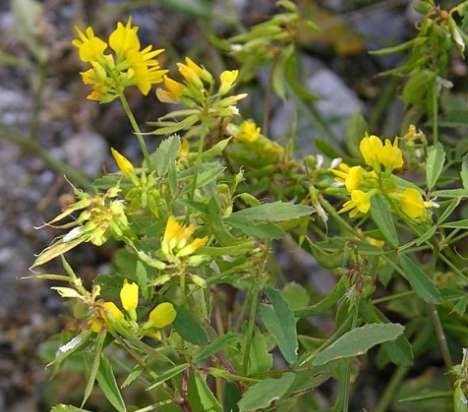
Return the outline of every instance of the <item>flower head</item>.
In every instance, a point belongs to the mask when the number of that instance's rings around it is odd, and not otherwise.
[[[158,305],[150,312],[149,317],[148,326],[158,328],[158,329],[163,328],[173,323],[177,315],[176,311],[173,305],[169,302],[165,302]]]
[[[120,291],[120,299],[123,307],[129,314],[135,311],[138,305],[139,293],[139,288],[136,283],[128,282],[126,278],[122,287]]]
[[[107,44],[101,39],[95,35],[93,29],[89,27],[83,32],[77,27],[74,28],[79,38],[73,40],[72,44],[76,46],[78,49],[80,59],[85,62],[89,62],[96,61],[102,58],[104,50],[107,48]]]
[[[366,164],[376,169],[379,167],[379,154],[381,153],[383,146],[382,142],[375,134],[370,136],[366,136],[361,140],[360,145],[360,151],[363,157]]]
[[[398,146],[398,138],[394,138],[393,145],[390,140],[386,139],[384,144],[380,152],[378,157],[380,162],[387,170],[391,170],[398,169],[403,167],[403,156],[401,151]]]
[[[358,215],[359,213],[364,214],[368,212],[370,208],[370,204],[371,196],[369,193],[364,192],[360,190],[351,190],[351,198],[349,201],[345,202],[342,208],[338,213],[344,213],[349,211],[349,216],[352,218]]]
[[[180,99],[185,89],[184,85],[172,79],[168,76],[163,76],[163,82],[166,89],[158,88],[156,92],[158,98],[161,102],[168,103],[177,103]]]
[[[412,219],[424,218],[428,214],[426,209],[432,206],[431,202],[425,202],[422,197],[420,192],[414,188],[407,188],[401,193],[400,200],[400,206],[402,211],[408,216]]]
[[[88,98],[102,102],[107,102],[111,101],[120,95],[126,87],[136,86],[142,94],[147,95],[153,84],[161,82],[164,74],[168,71],[160,69],[159,63],[155,57],[164,51],[163,49],[155,50],[150,45],[142,50],[137,33],[138,27],[133,26],[130,18],[125,25],[121,22],[117,22],[117,27],[109,36],[108,43],[94,35],[92,28],[88,27],[84,34],[80,29],[76,29],[78,36],[72,43],[78,48],[80,59],[85,62],[91,64],[92,68],[82,73],[83,82],[94,87]],[[115,54],[103,54],[109,46]]]
[[[337,169],[331,169],[331,172],[336,176],[335,179],[339,182],[344,184],[348,192],[359,188],[364,175],[365,171],[361,166],[355,166],[351,167],[344,163],[341,163]]]
[[[208,241],[208,237],[198,238],[195,239],[190,242],[192,234],[195,230],[195,226],[191,225],[187,226],[183,226],[179,224],[174,216],[170,216],[168,219],[162,241],[161,248],[166,257],[170,260],[177,258],[189,256],[205,245]]]
[[[254,142],[259,138],[261,130],[252,120],[244,120],[241,124],[237,133],[235,136],[235,139],[242,142]]]
[[[138,30],[138,27],[132,27],[131,23],[131,19],[129,19],[124,27],[121,21],[117,23],[117,27],[110,35],[108,40],[109,46],[113,49],[115,53],[125,55],[128,51],[133,50],[140,50],[140,42],[137,34]]]
[[[124,156],[116,150],[113,148],[111,148],[111,152],[118,167],[124,176],[128,178],[136,173],[133,164]]]
[[[229,92],[232,88],[237,79],[239,74],[239,70],[232,70],[230,71],[223,71],[220,75],[220,82],[219,95],[223,95]]]

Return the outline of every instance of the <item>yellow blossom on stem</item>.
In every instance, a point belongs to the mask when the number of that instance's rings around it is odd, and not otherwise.
[[[352,190],[351,193],[351,198],[349,201],[345,202],[342,208],[339,213],[349,212],[349,216],[352,218],[358,215],[359,213],[364,214],[368,212],[370,208],[370,204],[371,194],[367,193],[360,190]]]
[[[72,44],[76,46],[78,49],[80,59],[84,62],[89,62],[96,61],[102,58],[104,50],[107,48],[107,44],[101,39],[95,35],[93,29],[89,27],[83,32],[77,27],[74,28],[79,38],[73,40]]]
[[[84,33],[76,28],[78,38],[72,42],[78,49],[81,60],[91,64],[92,68],[82,73],[83,82],[94,87],[88,98],[102,102],[109,102],[121,95],[127,86],[136,86],[142,94],[147,95],[153,84],[160,83],[167,70],[162,70],[156,57],[165,50],[161,49],[153,50],[152,45],[142,49],[137,35],[138,27],[133,27],[130,18],[127,23],[118,22],[116,28],[110,35],[107,43],[94,35],[92,28],[88,27]],[[109,47],[115,54],[104,55],[104,51]]]
[[[335,180],[339,182],[344,184],[348,192],[359,188],[364,175],[364,169],[360,166],[355,166],[351,167],[344,163],[341,163],[337,169],[331,169],[331,172],[336,176]]]
[[[177,103],[182,95],[185,89],[184,85],[172,79],[168,76],[164,76],[163,81],[165,89],[159,88],[157,89],[156,94],[159,100],[164,103]]]
[[[431,202],[425,202],[422,197],[421,193],[415,188],[406,188],[401,194],[399,199],[400,203],[401,210],[408,216],[413,219],[423,218],[427,216],[427,211],[426,209],[432,206]]]
[[[135,174],[135,170],[133,164],[124,156],[116,150],[113,148],[111,148],[111,152],[118,167],[122,173],[125,177],[129,178]]]
[[[220,82],[219,95],[223,95],[229,92],[232,88],[239,75],[239,71],[237,70],[232,70],[230,71],[223,71],[220,75]]]
[[[235,139],[242,142],[254,142],[259,138],[261,130],[252,120],[244,120],[241,124],[237,133],[235,136]]]
[[[403,167],[403,156],[401,151],[398,146],[398,140],[396,137],[392,145],[391,141],[387,138],[380,152],[378,157],[380,162],[387,170],[391,170],[398,169]]]
[[[381,140],[377,136],[373,135],[369,136],[366,136],[361,140],[360,145],[360,151],[364,159],[365,163],[375,169],[379,169],[379,155],[383,149],[383,145]]]
[[[108,40],[111,48],[118,54],[124,54],[131,50],[140,50],[140,42],[137,34],[138,30],[138,27],[132,27],[130,18],[127,22],[125,26],[120,22],[117,23],[117,27],[110,35]]]
[[[176,311],[173,305],[167,301],[156,306],[150,313],[148,322],[146,326],[152,327],[160,329],[165,327],[173,323],[177,315]]]
[[[122,287],[120,291],[120,297],[123,308],[130,314],[132,315],[135,311],[138,305],[139,293],[139,288],[136,283],[128,282],[126,278]]]
[[[208,237],[201,238],[197,238],[190,242],[193,233],[196,227],[192,225],[187,226],[183,226],[179,224],[174,216],[170,216],[168,219],[162,241],[161,248],[166,257],[170,259],[174,256],[178,258],[188,256],[192,254],[206,244],[208,240]]]

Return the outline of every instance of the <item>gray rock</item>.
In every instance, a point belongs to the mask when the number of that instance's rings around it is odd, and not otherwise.
[[[78,169],[83,171],[86,175],[97,175],[107,156],[108,148],[107,143],[101,135],[91,132],[82,132],[76,134],[67,140],[64,147],[69,164]]]

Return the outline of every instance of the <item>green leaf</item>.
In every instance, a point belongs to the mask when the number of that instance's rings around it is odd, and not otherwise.
[[[50,411],[51,412],[91,412],[91,411],[75,407],[76,406],[61,404],[53,407]]]
[[[310,300],[309,294],[305,288],[299,284],[295,282],[289,282],[283,289],[281,293],[284,298],[287,302],[290,308],[294,311],[300,308],[304,307],[308,305]]]
[[[88,239],[88,235],[84,235],[67,242],[59,241],[46,249],[40,253],[36,259],[31,267],[31,269],[44,264],[48,262],[56,257],[61,255],[72,249]]]
[[[156,169],[158,176],[164,176],[167,174],[170,164],[176,160],[180,149],[180,136],[174,135],[166,139],[161,142],[156,151],[152,156]]]
[[[156,380],[152,385],[147,388],[147,390],[151,390],[159,386],[168,380],[180,374],[181,373],[190,366],[188,363],[182,363],[184,364],[177,365],[171,368],[160,374]]]
[[[286,72],[288,65],[288,63],[294,51],[294,45],[292,44],[282,50],[278,58],[275,62],[272,71],[272,86],[274,91],[281,99],[285,100],[286,90],[285,86],[286,84]]]
[[[467,189],[468,191],[468,154],[463,157],[461,171],[460,173],[462,182],[464,189]]]
[[[285,359],[290,364],[294,363],[297,359],[298,342],[297,339],[296,322],[294,315],[285,299],[280,295],[282,294],[278,291],[270,287],[266,289],[266,293],[273,305],[261,305],[259,309],[261,318],[265,326],[273,337]]]
[[[211,342],[203,349],[196,354],[192,359],[193,363],[197,363],[211,356],[220,351],[227,345],[237,339],[237,335],[233,333],[228,333],[218,337]]]
[[[290,372],[287,372],[277,379],[266,379],[250,387],[243,395],[241,399],[238,403],[239,408],[239,412],[255,411],[261,409],[267,408],[272,402],[281,398],[286,393],[293,383],[296,375]]]
[[[195,384],[200,401],[203,408],[203,411],[208,412],[221,412],[223,411],[222,407],[208,386],[205,380],[199,373],[195,373],[194,378]]]
[[[443,169],[445,161],[445,153],[443,147],[440,143],[437,143],[432,146],[428,148],[427,160],[426,165],[426,181],[428,189],[431,190],[435,185]]]
[[[268,371],[273,367],[273,358],[272,354],[268,350],[267,339],[260,331],[256,330],[251,343],[250,348],[248,370],[248,374],[249,376]]]
[[[398,246],[399,240],[395,225],[388,201],[379,192],[372,197],[371,208],[371,215],[373,220],[385,238],[389,241],[392,246]]]
[[[311,364],[315,366],[323,365],[331,361],[339,359],[348,358],[364,354],[371,348],[381,343],[395,340],[399,336],[403,333],[404,328],[401,324],[385,323],[386,324],[378,323],[374,324],[368,324],[351,330],[343,335],[325,349],[317,354]]]
[[[84,348],[88,343],[92,335],[92,331],[83,331],[78,335],[64,344],[59,347],[55,355],[55,359],[46,366],[54,365],[54,373],[56,373],[62,364],[67,358],[78,350]]]
[[[178,334],[185,340],[191,343],[198,345],[206,345],[209,341],[208,334],[199,321],[191,312],[184,307],[179,306],[176,307],[177,315],[173,325]]]
[[[268,222],[279,222],[294,219],[301,217],[308,216],[315,210],[312,207],[304,205],[300,205],[286,202],[277,201],[277,202],[263,204],[259,206],[250,207],[233,213],[229,218],[225,219],[226,222],[235,221],[241,218],[249,221]]]
[[[461,220],[453,221],[442,224],[441,227],[447,228],[462,229],[468,229],[468,219],[463,219]]]
[[[435,196],[445,198],[467,198],[468,196],[468,189],[448,189],[446,190],[442,190],[434,191],[432,194]]]
[[[90,372],[87,383],[85,389],[83,399],[81,405],[82,408],[91,394],[93,389],[100,362],[103,347],[106,336],[106,331],[101,331],[97,338],[95,349],[94,358],[91,367]]]
[[[115,378],[111,364],[107,358],[104,354],[102,354],[97,374],[96,376],[99,386],[103,392],[107,399],[112,405],[116,409],[120,412],[126,412],[126,406],[121,394]]]
[[[351,117],[346,126],[344,134],[345,141],[346,147],[351,155],[356,158],[362,158],[359,150],[359,144],[368,129],[368,126],[366,121],[360,112],[357,112]]]
[[[408,281],[418,296],[425,301],[429,303],[441,303],[441,296],[439,291],[430,279],[421,268],[421,266],[417,264],[407,255],[401,253],[400,258],[400,263],[402,270],[398,270]]]

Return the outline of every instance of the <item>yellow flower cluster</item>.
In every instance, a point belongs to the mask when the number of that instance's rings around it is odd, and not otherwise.
[[[103,327],[111,328],[115,325],[122,324],[126,318],[124,314],[115,303],[108,301],[100,302],[96,305],[97,310],[96,316],[91,320],[89,326],[92,331],[99,332]],[[173,305],[168,302],[163,302],[155,307],[149,314],[148,321],[144,324],[142,329],[144,333],[154,336],[153,330],[163,328],[173,323],[176,317],[176,311]],[[123,308],[132,321],[137,321],[137,317],[136,310],[138,306],[139,298],[139,289],[138,285],[125,279],[122,287],[120,291],[120,300]]]
[[[246,96],[245,94],[224,98],[233,88],[237,80],[239,74],[238,70],[231,70],[223,71],[219,77],[219,85],[216,93],[212,94],[211,91],[215,83],[213,75],[207,70],[186,56],[184,63],[177,63],[178,70],[184,82],[177,81],[166,75],[163,77],[164,88],[158,88],[156,92],[158,98],[161,102],[168,103],[183,103],[189,107],[196,107],[205,101],[207,96],[211,94],[211,108],[220,111],[218,108],[227,112],[218,114],[225,115],[227,114],[232,115],[238,112],[232,105]]]
[[[90,26],[84,32],[76,27],[77,37],[72,43],[77,47],[81,61],[91,64],[91,68],[81,74],[83,82],[88,85],[92,86],[92,90],[87,99],[103,102],[110,102],[121,94],[126,87],[136,86],[144,96],[148,94],[153,84],[160,83],[166,71],[160,69],[159,62],[154,58],[165,50],[161,49],[153,50],[152,45],[142,48],[137,33],[138,27],[133,26],[130,18],[126,24],[118,22],[116,28],[110,35],[107,42],[96,36]],[[109,47],[114,54],[104,54]]]
[[[196,238],[191,241],[191,238],[196,228],[194,225],[183,226],[179,224],[174,216],[170,216],[168,219],[162,241],[161,246],[162,251],[167,260],[172,261],[176,261],[181,258],[193,255],[196,251],[205,246],[208,240],[207,236],[200,238]]]
[[[394,170],[402,168],[404,164],[403,155],[398,145],[398,138],[394,139],[393,143],[387,138],[384,143],[379,137],[372,135],[366,136],[361,140],[359,148],[364,162],[373,169],[369,171],[360,166],[349,166],[343,163],[331,171],[335,176],[335,180],[345,187],[351,198],[345,202],[339,213],[349,212],[351,218],[367,213],[371,206],[371,197],[379,191],[388,196],[403,213],[412,219],[418,219],[427,217],[427,208],[432,206],[432,202],[425,202],[420,192],[415,188],[407,188],[401,191],[391,179],[391,175]]]

